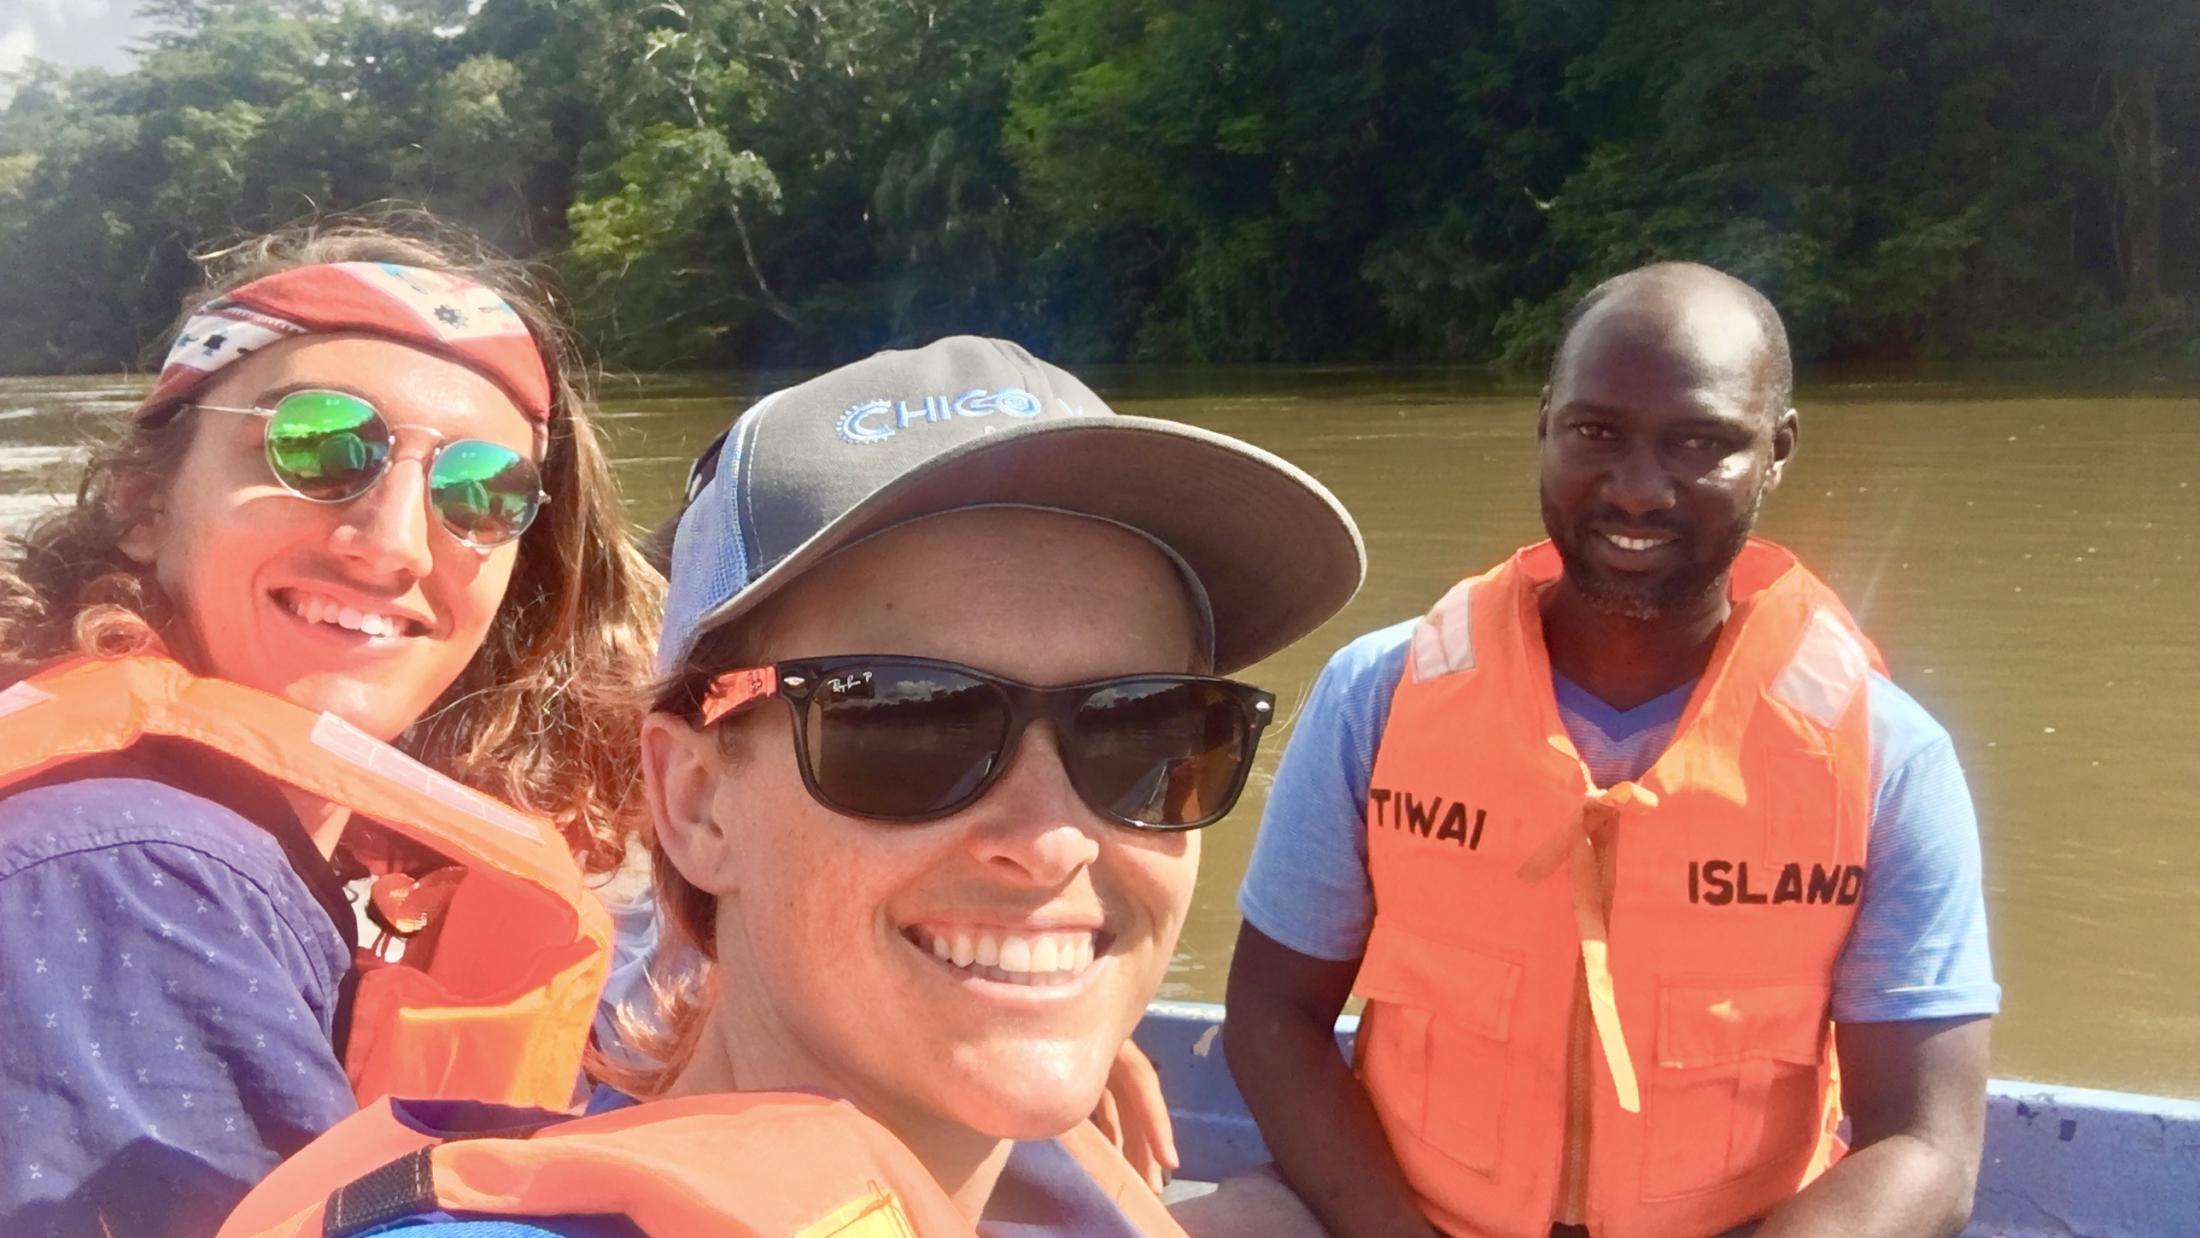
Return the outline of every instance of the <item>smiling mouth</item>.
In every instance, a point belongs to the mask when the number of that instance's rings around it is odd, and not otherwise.
[[[1050,987],[1074,984],[1093,968],[1096,959],[1105,955],[1113,936],[1098,930],[1062,930],[1019,932],[992,927],[912,927],[902,930],[906,940],[957,974],[1003,983],[1036,987]]]
[[[1622,550],[1633,552],[1645,552],[1673,544],[1678,539],[1671,535],[1645,536],[1631,536],[1608,532],[1604,532],[1600,534],[1606,541]]]
[[[345,604],[332,597],[298,589],[282,589],[274,592],[278,604],[295,616],[310,624],[323,625],[366,636],[373,641],[393,641],[400,638],[424,636],[427,630],[423,624],[403,616],[365,610]]]

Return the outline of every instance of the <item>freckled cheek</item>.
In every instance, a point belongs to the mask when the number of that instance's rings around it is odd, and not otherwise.
[[[1196,883],[1200,848],[1197,833],[1163,836],[1125,856],[1113,866],[1118,897],[1130,903],[1147,924],[1159,944],[1172,944],[1186,918]]]
[[[859,838],[849,838],[836,822],[818,819],[817,811],[804,804],[790,804],[780,795],[761,795],[751,808],[779,805],[779,811],[747,821],[748,836],[743,847],[743,895],[773,920],[775,933],[793,937],[796,950],[829,950],[877,918],[882,901],[891,889],[892,868]]]

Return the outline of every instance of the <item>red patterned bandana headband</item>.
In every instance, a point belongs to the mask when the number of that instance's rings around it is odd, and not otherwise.
[[[525,416],[543,428],[550,418],[550,381],[535,342],[519,314],[497,293],[461,275],[395,264],[348,262],[298,267],[250,282],[201,306],[188,320],[167,356],[155,389],[139,407],[140,419],[160,414],[230,363],[290,337],[356,330],[396,340],[463,363],[497,382]]]

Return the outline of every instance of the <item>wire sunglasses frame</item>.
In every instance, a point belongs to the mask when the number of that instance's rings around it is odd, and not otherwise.
[[[414,434],[432,443],[422,459],[427,503],[443,527],[461,543],[484,554],[521,537],[552,498],[541,486],[537,462],[503,445],[472,437],[453,437],[427,426],[393,426],[374,402],[354,393],[319,388],[303,388],[283,393],[269,406],[235,406],[193,402],[187,408],[256,418],[267,423],[270,433],[263,435],[263,454],[272,476],[291,496],[328,507],[351,502],[369,493],[387,477],[400,458],[396,452],[400,434]],[[362,407],[386,434],[391,448],[360,485],[327,497],[308,492],[278,458],[276,436],[271,432],[286,403],[316,397],[347,401]],[[479,537],[476,527],[453,519],[441,497],[434,470],[450,450],[472,445],[490,448],[526,465],[534,476],[531,493],[512,491],[509,496],[526,505],[521,516],[504,524],[504,532],[495,537]]]

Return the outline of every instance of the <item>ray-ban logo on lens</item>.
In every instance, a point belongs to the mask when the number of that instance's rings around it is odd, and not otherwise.
[[[973,389],[954,396],[926,396],[917,398],[873,399],[850,407],[839,417],[838,434],[846,441],[858,444],[880,443],[902,432],[927,425],[943,423],[959,418],[983,418],[998,413],[1022,419],[1037,417],[1043,410],[1038,398],[1024,389],[1011,387],[997,390]],[[1064,415],[1081,415],[1083,410],[1057,398],[1055,410]]]
[[[867,671],[826,680],[824,686],[828,692],[840,695],[852,694],[859,689],[869,687],[873,680],[873,672]]]

